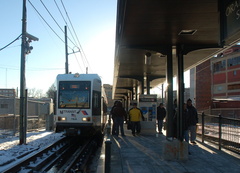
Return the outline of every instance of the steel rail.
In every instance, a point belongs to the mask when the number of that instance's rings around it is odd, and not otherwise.
[[[22,159],[14,164],[13,163],[11,167],[5,169],[3,172],[4,173],[14,173],[22,171],[20,170],[25,170],[26,173],[29,169],[33,170],[32,169],[31,165],[33,165],[35,164],[35,165],[37,169],[39,164],[40,166],[40,162],[38,165],[36,164],[35,163],[40,159],[38,158],[46,157],[46,158],[50,157],[49,155],[59,154],[57,153],[62,150],[64,150],[67,146],[68,148],[68,139],[65,137],[54,143],[38,151],[24,157],[22,157]],[[41,159],[41,163],[43,164],[43,161],[47,160],[45,159]]]

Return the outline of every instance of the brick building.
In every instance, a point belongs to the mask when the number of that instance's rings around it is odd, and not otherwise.
[[[13,97],[13,98],[17,97],[16,90],[14,89],[0,89],[0,95],[4,96]]]
[[[211,75],[210,60],[208,60],[201,64],[196,67],[195,72],[196,70],[195,83],[196,94],[195,101],[195,105],[198,110],[205,110],[210,108],[212,101],[211,95],[212,97],[211,90]]]
[[[209,108],[213,109],[220,108],[240,108],[240,46],[236,45],[222,53],[205,62],[201,64],[196,67],[195,79],[196,85],[195,95],[196,101],[196,106],[198,110],[205,110]]]

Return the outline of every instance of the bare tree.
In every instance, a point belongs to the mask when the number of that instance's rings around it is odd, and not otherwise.
[[[43,90],[34,88],[30,88],[32,89],[28,89],[28,97],[36,98],[40,98],[44,97]]]
[[[51,86],[46,93],[46,94],[48,98],[53,98],[51,99],[55,100],[55,97],[56,89],[53,83]]]

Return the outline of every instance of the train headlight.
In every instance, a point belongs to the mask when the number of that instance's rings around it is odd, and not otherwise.
[[[89,117],[86,117],[82,118],[82,121],[90,121],[92,119]]]
[[[66,117],[64,117],[58,116],[58,121],[66,121]]]

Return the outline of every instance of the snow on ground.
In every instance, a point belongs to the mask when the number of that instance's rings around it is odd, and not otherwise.
[[[33,132],[27,133],[26,144],[20,145],[19,144],[19,136],[0,136],[0,173],[3,168],[6,169],[6,166],[18,160],[25,155],[32,153],[47,146],[64,137],[62,133],[57,133],[46,131],[42,131],[38,132]]]

